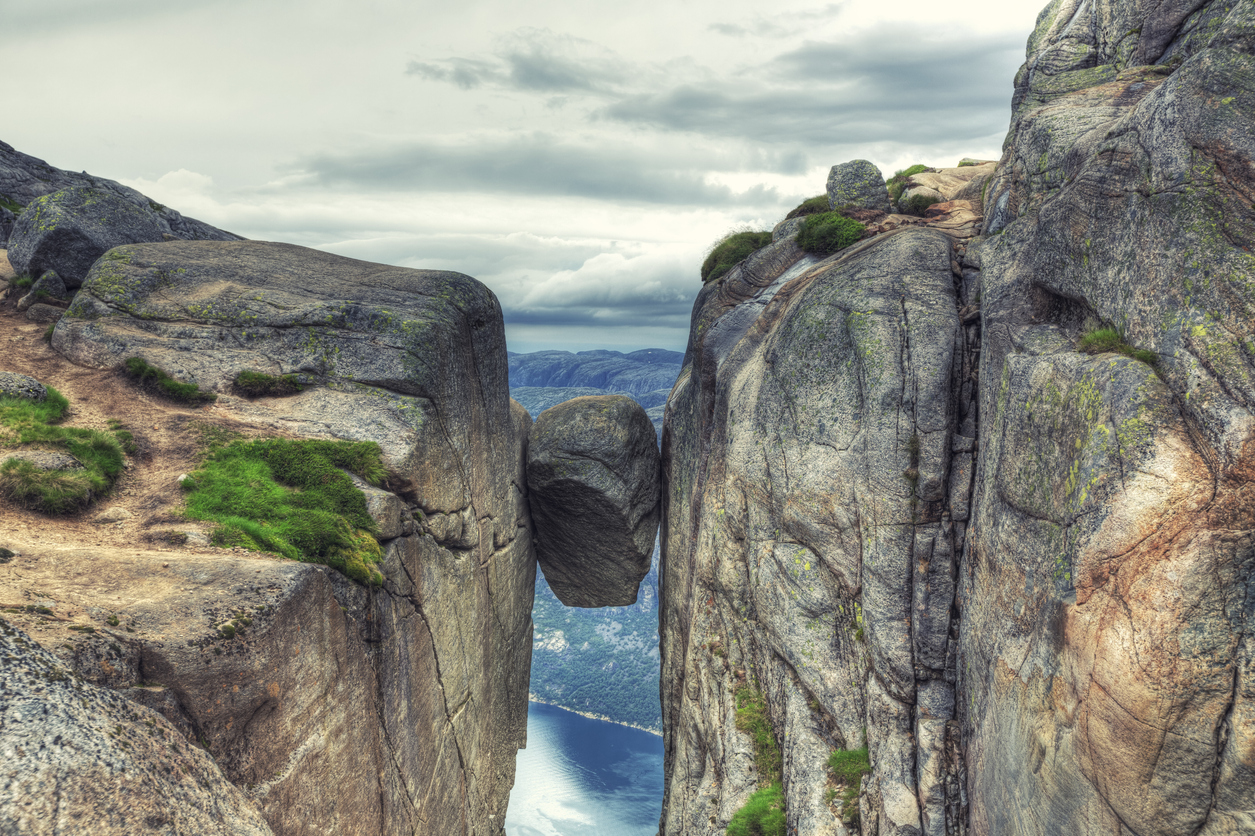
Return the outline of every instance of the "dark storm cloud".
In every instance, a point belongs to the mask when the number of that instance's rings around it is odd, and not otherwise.
[[[295,170],[313,184],[383,190],[460,191],[569,196],[673,204],[723,205],[777,201],[775,191],[758,187],[742,192],[706,182],[705,170],[742,170],[748,164],[792,171],[805,169],[805,158],[796,152],[748,154],[724,159],[681,155],[662,156],[632,145],[580,144],[546,133],[536,132],[511,136],[464,140],[456,145],[421,141],[379,150],[317,156],[301,161]]]

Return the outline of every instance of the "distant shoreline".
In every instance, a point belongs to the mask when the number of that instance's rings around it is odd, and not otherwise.
[[[529,702],[547,705],[590,719],[603,721],[639,730],[661,738],[661,732],[631,723],[614,720],[606,716],[577,710],[541,699],[533,694],[529,693]]]

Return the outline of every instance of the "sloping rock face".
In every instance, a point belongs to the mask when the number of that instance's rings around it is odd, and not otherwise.
[[[0,140],[0,199],[23,207],[40,197],[68,188],[86,188],[108,192],[133,204],[136,208],[152,212],[163,233],[177,239],[194,240],[240,240],[238,236],[189,217],[153,201],[139,192],[114,181],[83,173],[61,170],[40,159],[22,153]],[[12,224],[12,218],[5,220],[11,213],[0,207],[0,249],[5,246]]]
[[[962,684],[974,834],[1237,834],[1255,830],[1255,682],[1252,678],[1252,571],[1255,567],[1255,507],[1249,499],[1255,474],[1255,261],[1247,251],[1255,240],[1255,140],[1247,129],[1255,117],[1255,10],[1250,3],[1053,2],[1043,13],[1018,80],[1012,134],[989,197],[988,240],[983,249],[985,341],[981,367],[981,446],[970,551],[963,564]],[[1130,343],[1156,353],[1154,367],[1117,355],[1078,355],[1076,339],[1098,323],[1116,326]]]
[[[70,669],[20,631],[0,619],[0,751],[5,771],[0,783],[0,832],[48,836],[59,833],[89,833],[109,836],[172,832],[197,836],[270,836],[271,830],[247,795],[229,782],[208,754],[186,741],[184,734],[161,716],[113,691],[84,682]]]
[[[18,218],[10,236],[8,255],[13,268],[20,274],[42,276],[48,271],[55,271],[67,288],[79,287],[94,262],[109,249],[128,243],[160,242],[164,234],[156,213],[109,192],[91,188],[70,188],[33,200]]]
[[[369,590],[313,565],[209,559],[165,566],[140,554],[104,569],[104,561],[83,553],[80,565],[91,567],[85,586],[104,578],[129,592],[67,589],[84,610],[120,596],[120,615],[150,625],[141,635],[117,634],[133,666],[111,657],[96,668],[114,684],[159,681],[171,695],[170,712],[205,737],[232,782],[253,786],[259,805],[276,834],[379,833],[501,834],[517,750],[525,741],[535,563],[525,489],[524,451],[531,418],[508,397],[504,332],[498,300],[482,285],[464,274],[385,267],[292,246],[249,242],[172,242],[115,249],[97,263],[53,337],[54,348],[81,364],[108,367],[136,355],[183,379],[225,392],[238,370],[306,374],[324,384],[282,401],[280,409],[222,398],[216,407],[293,434],[378,441],[404,509],[383,497],[373,504],[388,532],[383,589]],[[234,620],[250,618],[243,644],[222,644],[222,619]],[[0,566],[29,580],[65,562]],[[177,574],[164,598],[139,578]]]
[[[963,819],[962,770],[954,712],[953,574],[963,545],[975,428],[975,390],[971,385],[977,324],[964,328],[959,311],[975,288],[954,273],[964,242],[936,229],[912,226],[880,234],[821,262],[800,252],[790,237],[755,253],[722,280],[705,287],[695,306],[688,356],[669,403],[664,435],[664,500],[661,641],[667,780],[662,825],[663,834],[720,834],[755,787],[752,747],[735,725],[735,691],[746,686],[762,691],[784,752],[783,775],[790,831],[809,836],[847,832],[825,795],[826,759],[834,748],[860,749],[865,729],[875,771],[865,787],[864,833],[941,833]]]
[[[659,520],[659,455],[653,426],[643,407],[626,396],[600,395],[575,398],[544,411],[531,429],[527,458],[527,484],[536,537],[536,556],[553,593],[567,606],[588,607],[625,606],[635,603],[640,582],[649,571]]]

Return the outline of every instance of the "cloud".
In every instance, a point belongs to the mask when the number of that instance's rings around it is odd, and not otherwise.
[[[708,181],[708,171],[775,170],[789,175],[805,169],[806,157],[795,150],[660,150],[647,143],[627,144],[602,137],[574,139],[538,131],[518,134],[496,134],[459,137],[454,141],[419,140],[382,147],[308,157],[295,163],[288,173],[288,183],[334,187],[426,191],[465,191],[485,193],[572,196],[607,200],[712,206],[779,201],[775,191],[760,185],[739,191]]]
[[[599,108],[594,117],[654,129],[690,132],[713,137],[733,137],[765,143],[802,142],[823,145],[891,140],[906,143],[928,143],[942,137],[953,139],[985,137],[1005,126],[1011,79],[1023,53],[1020,36],[983,36],[969,39],[962,45],[962,60],[956,60],[954,40],[928,37],[924,34],[881,27],[861,33],[857,42],[807,43],[737,75],[697,82],[683,81],[663,90],[633,93]],[[1006,79],[1001,88],[972,84],[972,79]]]
[[[633,73],[634,67],[611,50],[592,41],[539,28],[522,28],[499,40],[492,58],[482,59],[456,57],[434,61],[410,61],[405,73],[428,80],[452,83],[464,89],[471,89],[488,84],[514,90],[547,94],[566,93],[610,93],[618,89]]]
[[[738,23],[713,23],[708,26],[709,30],[725,36],[741,38],[753,37],[778,39],[793,37],[811,30],[815,25],[829,22],[841,12],[844,3],[830,3],[823,6],[765,17],[760,15],[744,19]]]

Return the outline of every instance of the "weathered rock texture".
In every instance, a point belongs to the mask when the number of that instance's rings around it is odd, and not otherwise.
[[[884,177],[878,168],[872,163],[866,160],[856,160],[832,166],[827,183],[827,193],[830,208],[849,207],[882,211],[887,212],[891,211],[890,199]]]
[[[791,833],[828,835],[845,831],[825,796],[826,757],[833,748],[860,748],[864,726],[876,771],[867,785],[869,833],[894,833],[900,825],[935,834],[964,817],[954,708],[953,575],[963,540],[972,467],[975,392],[970,384],[976,324],[964,329],[959,311],[969,290],[951,268],[963,246],[941,230],[910,226],[876,236],[821,262],[799,252],[792,237],[772,244],[702,291],[696,306],[687,362],[670,400],[664,437],[664,506],[662,598],[663,707],[667,752],[667,793],[662,821],[664,834],[718,834],[754,788],[752,748],[735,726],[734,691],[745,684],[763,691],[784,750],[784,779]]]
[[[95,836],[131,836],[142,833],[177,833],[192,836],[270,836],[271,830],[246,794],[228,781],[211,757],[162,716],[129,700],[117,692],[85,682],[73,670],[4,620],[0,622],[0,832],[25,836],[52,836],[59,833],[89,833]]]
[[[271,407],[223,397],[216,408],[296,434],[378,441],[399,498],[371,494],[371,508],[388,540],[382,589],[369,590],[319,567],[284,562],[137,555],[111,562],[88,551],[50,556],[23,546],[23,559],[1,567],[21,589],[58,589],[67,601],[100,619],[105,606],[140,626],[135,634],[111,630],[121,658],[103,651],[99,664],[76,649],[75,664],[115,688],[139,681],[162,683],[166,691],[150,698],[206,741],[230,780],[251,790],[275,833],[501,834],[517,749],[525,740],[535,563],[525,491],[524,449],[531,418],[508,397],[504,331],[498,301],[483,285],[462,274],[392,268],[285,245],[248,242],[174,242],[116,248],[97,263],[53,337],[54,347],[78,363],[106,368],[136,354],[176,376],[225,392],[238,370],[306,374],[322,384]],[[236,637],[223,635],[224,623],[235,623]]]
[[[837,746],[857,747],[865,725],[872,769],[861,785],[862,834],[983,836],[1233,834],[1255,832],[1255,582],[1255,261],[1248,251],[1255,243],[1255,3],[1057,0],[1042,13],[1017,82],[1007,153],[982,187],[984,218],[969,188],[916,224],[885,223],[852,249],[816,264],[799,257],[786,235],[701,292],[684,370],[670,398],[664,432],[662,640],[667,779],[663,834],[717,834],[755,786],[748,738],[734,728],[733,692],[744,681],[763,690],[782,748],[790,824],[805,834],[841,832],[822,802],[822,756]],[[1081,336],[1107,325],[1156,359],[1078,352]]]
[[[1030,40],[1028,62],[1017,78],[1016,111],[1006,152],[991,190],[983,262],[985,340],[981,368],[981,445],[970,552],[964,560],[961,681],[970,771],[971,830],[977,834],[1235,834],[1255,831],[1255,685],[1251,642],[1255,509],[1250,498],[1255,468],[1255,263],[1248,251],[1255,242],[1255,139],[1248,129],[1255,117],[1255,5],[1229,2],[1069,2],[1051,3]],[[1155,368],[1114,354],[1089,357],[1074,350],[1081,332],[1103,322],[1120,328],[1130,343],[1156,353]]]
[[[95,261],[108,250],[123,244],[162,241],[163,231],[156,212],[146,206],[138,206],[122,197],[104,190],[80,187],[62,190],[33,200],[18,218],[10,236],[8,253],[11,264],[19,274],[41,276],[47,271],[56,271],[66,287],[74,288],[80,285]]]
[[[659,520],[659,456],[654,429],[643,407],[624,395],[599,395],[574,398],[540,414],[531,430],[527,458],[527,484],[536,536],[536,555],[546,579],[556,596],[567,606],[589,607],[624,606],[635,603],[640,582],[649,571]]]
[[[0,205],[6,201],[23,207],[40,197],[71,187],[101,190],[127,200],[136,207],[153,213],[163,233],[177,239],[196,240],[238,240],[238,236],[197,220],[189,218],[170,208],[157,203],[135,190],[108,179],[96,177],[89,174],[58,169],[42,160],[17,151],[11,146],[0,140]],[[0,206],[0,248],[4,247],[13,224],[12,213]]]

